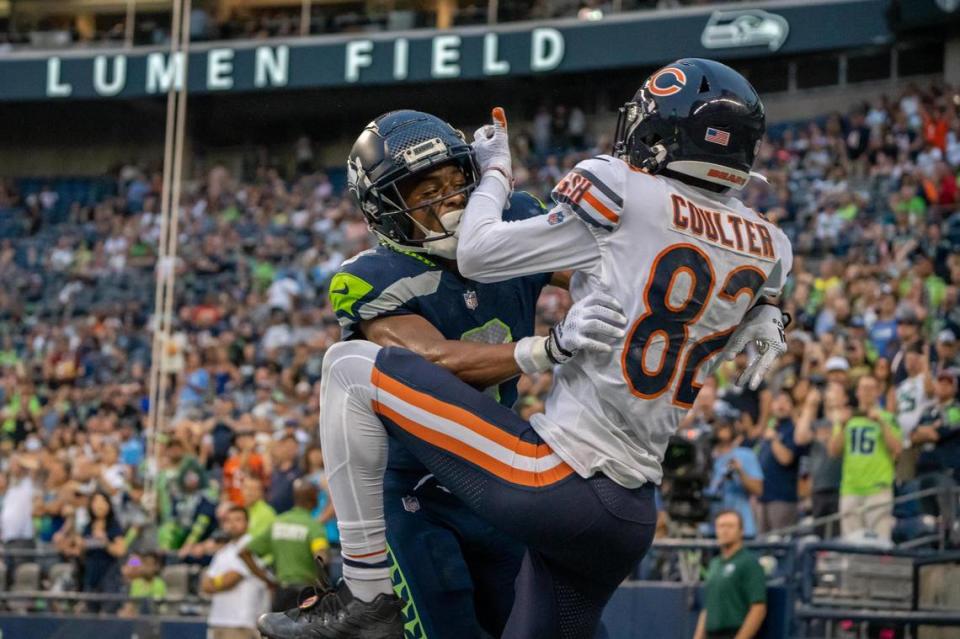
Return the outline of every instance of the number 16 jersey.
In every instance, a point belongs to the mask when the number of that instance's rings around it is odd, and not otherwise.
[[[611,156],[599,156],[580,163],[554,188],[555,215],[578,217],[589,229],[599,248],[600,259],[576,273],[571,282],[571,295],[575,301],[598,289],[607,291],[622,304],[629,321],[626,338],[609,354],[582,354],[556,369],[554,383],[546,403],[546,412],[531,419],[537,433],[583,477],[602,472],[625,487],[661,482],[661,462],[669,439],[694,400],[712,363],[759,294],[778,294],[792,265],[792,249],[781,230],[731,196],[712,193],[671,179],[642,172]]]

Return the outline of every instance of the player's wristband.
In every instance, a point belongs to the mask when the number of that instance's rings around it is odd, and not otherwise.
[[[547,351],[547,337],[533,336],[531,337],[526,337],[516,342],[514,353],[514,358],[522,372],[526,374],[531,374],[543,372],[551,369],[554,364],[551,360]]]
[[[559,335],[561,331],[561,324],[556,324],[550,330],[550,334],[545,344],[547,355],[554,365],[558,365],[563,363],[573,357],[574,353],[564,349],[560,346],[559,339]]]

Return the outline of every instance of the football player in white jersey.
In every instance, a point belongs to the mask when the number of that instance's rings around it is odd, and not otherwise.
[[[354,547],[351,575],[323,600],[310,629],[312,637],[400,637],[401,630],[370,623],[368,610],[392,595],[391,584],[374,570],[386,552],[381,504],[387,435],[396,438],[463,502],[528,548],[516,585],[516,598],[503,638],[592,638],[606,601],[648,549],[656,521],[652,487],[662,479],[661,463],[668,439],[691,404],[711,364],[720,356],[733,356],[752,341],[759,348],[743,380],[755,386],[784,347],[782,313],[769,296],[779,294],[792,263],[791,247],[782,232],[731,195],[748,182],[765,127],[764,107],[752,86],[736,71],[713,61],[683,58],[652,74],[621,112],[614,153],[580,162],[553,190],[556,205],[548,215],[515,222],[502,221],[502,211],[513,185],[505,115],[495,108],[494,123],[477,131],[474,146],[483,176],[462,217],[457,255],[462,275],[478,281],[497,281],[532,273],[573,269],[571,314],[546,337],[526,337],[515,344],[514,358],[525,373],[554,363],[555,380],[543,413],[527,422],[486,395],[408,350],[355,341],[332,346],[323,362],[321,436],[331,474],[330,486],[344,541]],[[602,348],[579,349],[586,327],[608,324],[610,341]],[[610,300],[604,313],[583,313],[582,300],[599,295]],[[367,593],[361,602],[352,592]],[[371,563],[366,577],[362,561]]]

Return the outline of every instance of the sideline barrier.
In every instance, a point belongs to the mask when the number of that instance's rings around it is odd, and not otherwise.
[[[609,639],[690,639],[697,623],[699,590],[697,586],[673,583],[649,582],[631,582],[618,589],[604,613],[604,621]],[[206,624],[200,619],[186,620],[170,617],[146,617],[126,619],[88,615],[58,615],[32,612],[28,614],[0,613],[0,637],[7,639],[207,639]],[[789,615],[787,589],[780,586],[768,588],[768,619],[761,634],[760,639],[781,639],[786,636]]]
[[[172,618],[150,618],[122,619],[84,615],[73,615],[67,616],[32,613],[28,615],[0,614],[0,631],[4,639],[207,639],[207,628],[205,623],[200,621],[183,621]]]

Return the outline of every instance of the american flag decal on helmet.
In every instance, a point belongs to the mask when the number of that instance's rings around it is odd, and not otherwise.
[[[706,128],[705,141],[725,146],[729,145],[730,136],[729,132],[722,131],[711,127]]]

